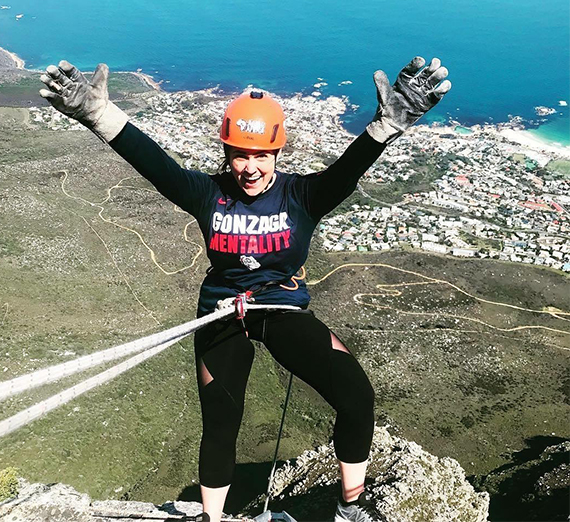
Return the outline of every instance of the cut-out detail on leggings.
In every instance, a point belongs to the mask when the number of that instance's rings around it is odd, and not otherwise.
[[[203,389],[205,387],[214,380],[213,376],[211,374],[204,363],[203,359],[201,359],[199,365],[200,385]]]
[[[351,353],[348,349],[338,338],[333,332],[330,332],[331,338],[332,347],[334,350],[341,351],[346,353],[351,354]]]

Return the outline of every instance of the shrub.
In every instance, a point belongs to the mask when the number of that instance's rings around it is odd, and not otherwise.
[[[15,497],[18,493],[18,487],[17,468],[10,467],[0,471],[0,502],[10,498]]]

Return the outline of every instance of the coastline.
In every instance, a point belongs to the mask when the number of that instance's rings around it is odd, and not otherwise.
[[[497,134],[508,141],[535,151],[541,152],[553,153],[570,160],[570,146],[566,146],[554,143],[546,139],[541,138],[527,129],[504,128],[504,124],[500,123],[492,126]],[[23,71],[27,70],[25,66],[25,61],[15,53],[0,46],[0,69]],[[162,80],[158,82],[149,74],[143,73],[139,71],[116,71],[120,74],[131,74],[138,78],[140,81],[155,91],[164,92],[161,86]],[[442,126],[434,126],[428,125],[428,127],[437,133],[452,129],[449,123]],[[473,127],[463,126],[462,127],[469,130],[481,127],[475,124]]]
[[[137,71],[138,72],[121,71],[121,73],[128,74],[132,74],[138,78],[144,83],[153,89],[157,91],[162,91],[161,85],[162,81],[156,82],[153,77],[147,74]]]
[[[3,68],[23,70],[25,69],[25,61],[16,54],[4,48],[0,47],[0,67]]]
[[[33,71],[30,69],[26,69],[24,60],[15,53],[8,50],[0,46],[0,69],[24,71],[23,70]],[[158,91],[162,91],[160,85],[162,81],[158,82],[154,80],[152,76],[141,72],[123,71],[116,71],[120,74],[130,74],[135,76],[143,83],[152,89]]]
[[[456,130],[457,126],[470,131],[470,133],[477,133],[483,131],[490,132],[514,145],[536,153],[541,153],[554,154],[565,159],[570,159],[570,146],[566,146],[550,142],[535,135],[527,129],[517,129],[506,127],[502,123],[490,125],[492,124],[466,126],[460,125],[458,121],[451,124],[439,125],[436,126],[423,124],[413,126],[417,129],[426,129],[435,134],[462,134]]]

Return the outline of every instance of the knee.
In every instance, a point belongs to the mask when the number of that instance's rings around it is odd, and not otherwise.
[[[356,419],[367,419],[373,416],[374,409],[375,395],[374,391],[368,379],[366,378],[359,383],[351,382],[346,384],[341,391],[342,398],[339,404],[338,412],[350,415]]]
[[[345,412],[357,416],[367,416],[374,410],[375,396],[374,390],[366,374],[360,365],[353,356],[336,351],[333,355],[334,379],[336,386],[336,390],[337,404],[332,406],[339,412]]]
[[[236,440],[243,414],[243,401],[234,399],[215,379],[200,390],[200,396],[202,411],[203,433],[208,435],[214,439]]]
[[[366,410],[373,410],[375,401],[375,393],[373,388],[367,376],[364,375],[365,378],[360,385],[359,389],[356,393],[358,396],[358,402],[362,404],[362,408]]]

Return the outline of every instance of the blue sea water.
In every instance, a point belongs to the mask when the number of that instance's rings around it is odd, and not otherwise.
[[[449,69],[453,89],[425,121],[454,119],[463,124],[506,121],[510,115],[521,115],[530,127],[538,127],[537,132],[549,140],[570,144],[569,107],[559,106],[559,100],[570,101],[570,3],[566,0],[451,0],[427,1],[361,0],[357,2],[284,0],[161,0],[4,0],[12,9],[0,9],[0,46],[19,54],[30,68],[42,68],[63,58],[85,69],[92,69],[99,62],[106,62],[114,70],[139,70],[165,81],[162,86],[169,90],[202,88],[217,85],[227,91],[237,91],[250,84],[282,94],[313,91],[319,77],[329,84],[320,89],[323,95],[347,95],[359,108],[345,117],[345,126],[358,133],[371,116],[377,103],[371,74],[380,67],[392,78],[417,53],[428,59],[437,55]],[[540,105],[557,108],[557,113],[541,122],[532,109]],[[348,79],[353,83],[339,85]]]

